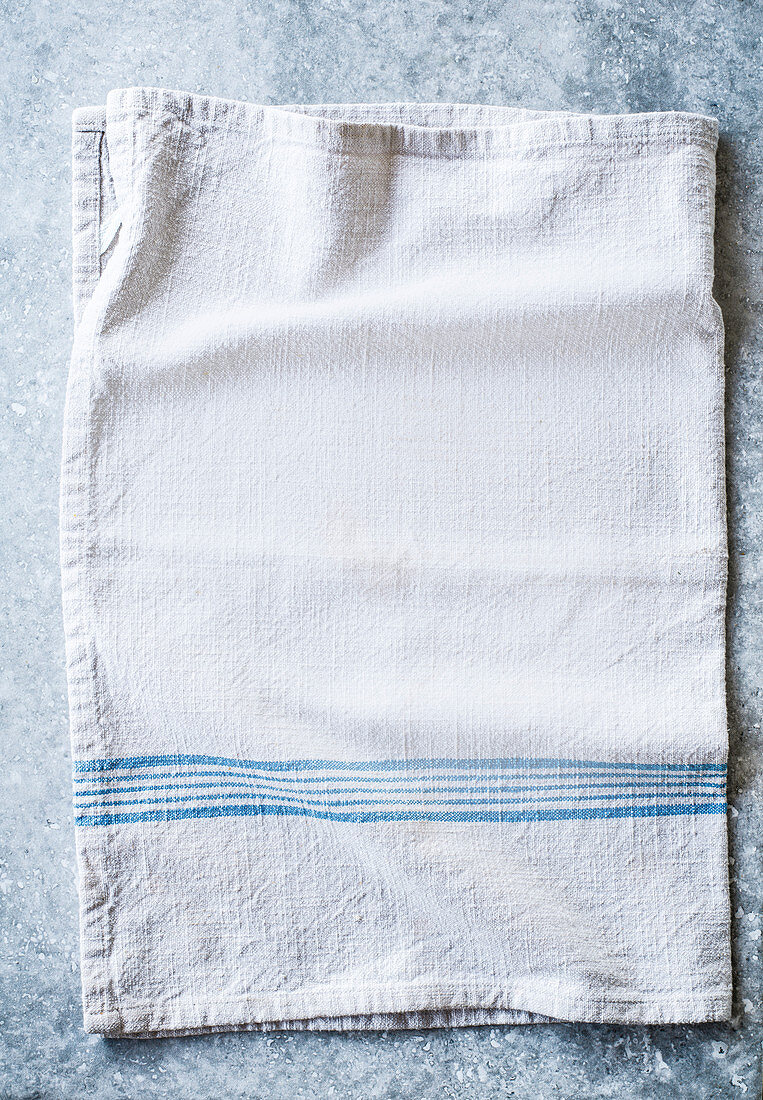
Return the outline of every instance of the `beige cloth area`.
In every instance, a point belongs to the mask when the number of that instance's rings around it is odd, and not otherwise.
[[[392,1028],[569,1020],[645,1024],[726,1019],[730,1014],[724,657],[725,545],[722,320],[712,296],[716,121],[684,113],[591,117],[483,106],[408,104],[269,107],[138,87],[74,113],[74,343],[65,417],[61,510],[61,548],[81,902],[84,1026],[99,1034],[175,1034],[243,1028]]]

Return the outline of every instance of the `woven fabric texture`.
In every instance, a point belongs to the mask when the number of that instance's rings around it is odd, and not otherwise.
[[[100,1034],[171,1034],[239,1028],[387,1028],[569,1020],[641,1024],[726,1019],[730,1014],[724,657],[725,549],[722,319],[712,296],[716,121],[690,114],[591,116],[448,104],[265,106],[136,87],[74,114],[74,345],[66,405],[61,507],[61,548],[79,868],[85,1027]]]

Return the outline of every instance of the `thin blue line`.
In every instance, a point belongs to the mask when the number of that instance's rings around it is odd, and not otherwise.
[[[354,761],[323,760],[256,761],[201,755],[173,754],[73,761],[75,773],[124,769],[205,764],[252,768],[270,771],[301,771],[332,770],[386,771],[439,768],[445,767],[456,769],[523,767],[546,768],[564,766],[643,770],[726,772],[726,764],[702,764],[644,763],[577,760],[566,758],[507,758],[483,759],[437,758],[404,760]]]
[[[163,822],[193,818],[283,816],[300,816],[342,823],[365,823],[420,820],[443,822],[495,822],[499,823],[633,818],[726,813],[726,804],[719,803],[687,805],[654,805],[619,807],[581,807],[566,809],[527,811],[482,811],[476,814],[463,811],[429,813],[425,812],[355,812],[343,815],[328,811],[315,811],[302,808],[250,805],[214,806],[120,814],[116,813],[77,817],[77,826],[103,826],[122,823]]]
[[[297,782],[305,784],[333,782],[387,784],[391,780],[410,784],[424,781],[451,782],[461,782],[468,781],[463,773],[452,775],[437,775],[433,772],[391,776],[315,775],[274,776],[270,775],[257,776],[254,772],[230,768],[223,771],[169,772],[137,775],[129,773],[119,775],[98,773],[74,777],[73,782],[77,784],[116,783],[163,779],[212,778],[218,777],[251,779],[274,783]],[[622,771],[572,771],[558,770],[539,777],[585,782],[591,779],[610,778],[627,774]],[[657,773],[651,772],[652,782],[663,782],[667,781],[692,783],[704,781],[704,773],[679,774],[668,772]],[[514,773],[496,771],[476,774],[477,779],[502,781],[529,777],[527,770],[516,769]],[[711,776],[717,777],[718,773],[712,771]]]
[[[364,789],[360,788],[328,788],[320,791],[313,787],[305,789],[307,794],[379,794],[384,790],[388,794],[403,794],[408,795],[440,793],[471,793],[557,790],[570,791],[577,789],[588,790],[595,788],[613,789],[624,788],[631,790],[638,788],[648,788],[658,793],[679,793],[685,791],[695,793],[705,790],[724,792],[726,784],[700,780],[681,780],[659,781],[648,782],[630,781],[610,783],[591,783],[505,786],[501,784],[473,787],[466,785],[436,786],[432,787],[421,784],[417,787]],[[90,798],[154,791],[189,790],[231,787],[252,789],[262,785],[262,781],[239,782],[235,780],[218,780],[210,783],[177,783],[130,787],[115,787],[98,790],[79,790],[75,792],[77,797]],[[290,794],[288,785],[280,780],[280,793]],[[262,786],[263,791],[277,792],[277,788]],[[301,786],[298,780],[292,786],[292,790]]]
[[[602,801],[609,799],[623,800],[623,794],[578,795],[572,797],[556,796],[536,798],[531,796],[522,798],[446,799],[428,800],[424,798],[408,800],[409,804],[426,802],[432,805],[486,805],[498,803],[507,804],[529,803]],[[222,792],[218,794],[203,794],[168,796],[143,800],[111,801],[102,801],[91,804],[75,804],[76,809],[91,809],[99,807],[145,805],[244,797],[238,792]],[[306,806],[323,805],[346,806],[353,805],[388,805],[392,800],[387,798],[371,799],[340,800],[325,798],[313,801],[303,798],[298,795],[290,796],[252,792],[251,797],[281,803],[295,803]],[[661,795],[653,792],[633,793],[632,798],[652,798],[656,799],[677,797],[676,792],[665,792]],[[719,791],[717,798],[723,797]]]

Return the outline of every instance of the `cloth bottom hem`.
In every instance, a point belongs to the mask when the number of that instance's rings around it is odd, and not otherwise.
[[[311,997],[312,1008],[296,997],[275,996],[268,1000],[260,997],[202,1003],[196,1000],[166,1005],[149,1002],[100,1011],[85,1011],[84,1022],[86,1032],[108,1036],[143,1036],[166,1037],[233,1031],[254,1031],[303,1030],[314,1031],[411,1030],[456,1027],[570,1022],[633,1025],[697,1024],[729,1020],[732,1009],[730,992],[666,994],[652,997],[582,999],[579,995],[528,990],[522,997],[501,997],[502,1004],[456,1002],[452,996],[434,993],[414,997],[402,987],[396,994],[388,988],[375,997],[357,998],[355,1003],[343,996]]]

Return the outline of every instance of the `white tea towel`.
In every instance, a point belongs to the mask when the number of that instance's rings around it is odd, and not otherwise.
[[[75,337],[65,418],[61,547],[81,894],[82,968],[86,1028],[105,1034],[166,1034],[232,1028],[375,1028],[564,1020],[653,1023],[725,1019],[730,1012],[725,786],[724,602],[725,588],[722,320],[712,297],[716,121],[691,114],[582,116],[478,106],[413,104],[269,107],[140,87],[74,114]]]

